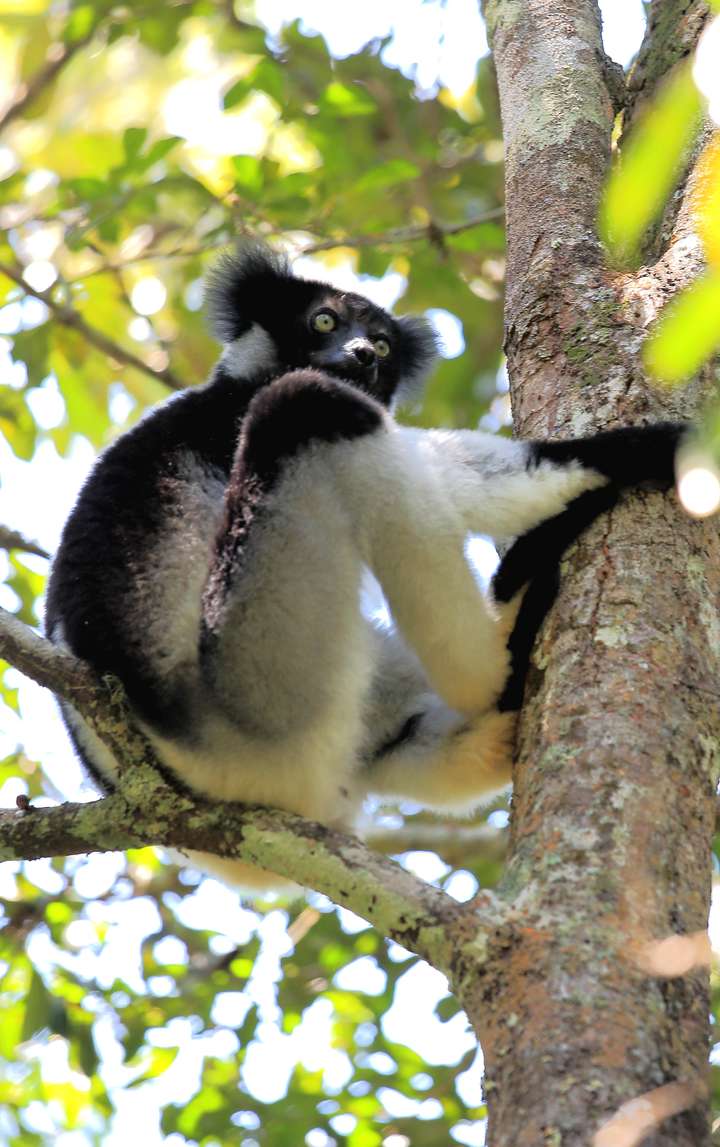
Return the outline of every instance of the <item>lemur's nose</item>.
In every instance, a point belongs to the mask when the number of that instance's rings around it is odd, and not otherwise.
[[[359,342],[351,346],[352,354],[360,365],[364,367],[368,367],[374,363],[376,358],[376,354],[371,344],[363,342]]]

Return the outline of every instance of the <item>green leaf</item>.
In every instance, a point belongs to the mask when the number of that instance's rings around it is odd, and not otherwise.
[[[224,110],[230,110],[240,104],[250,93],[253,89],[253,86],[251,77],[245,76],[234,83],[223,95],[222,105]]]
[[[363,193],[389,187],[418,178],[421,170],[414,164],[404,159],[395,159],[383,164],[372,168],[355,182],[352,191]]]
[[[350,1134],[347,1139],[348,1147],[378,1147],[382,1142],[382,1136],[372,1128],[364,1124],[359,1124]]]
[[[148,168],[153,164],[164,158],[170,152],[177,147],[179,143],[183,142],[180,136],[168,136],[158,140],[151,145],[143,161],[144,168]]]
[[[179,1130],[189,1137],[193,1137],[203,1116],[222,1110],[225,1105],[221,1092],[214,1088],[206,1086],[191,1099],[185,1106],[177,1124]]]
[[[376,105],[365,89],[357,85],[349,85],[334,81],[325,88],[320,101],[321,110],[343,117],[350,117],[372,115],[377,111]]]
[[[50,325],[46,323],[29,331],[22,331],[13,337],[13,357],[16,361],[20,360],[25,363],[28,375],[28,386],[33,387],[40,385],[49,373],[48,361]]]
[[[36,427],[31,414],[24,402],[23,392],[6,389],[0,389],[0,432],[4,434],[15,454],[24,460],[30,460],[34,452],[36,440]]]
[[[689,65],[685,65],[665,84],[630,136],[609,179],[601,206],[599,223],[601,235],[613,258],[619,262],[628,262],[636,258],[641,241],[648,227],[659,215],[678,177],[685,156],[698,130],[701,121],[702,101],[693,80]]]
[[[659,380],[670,383],[676,383],[694,374],[720,346],[720,271],[712,271],[697,280],[693,285],[676,297],[663,312],[653,332],[644,345],[644,358],[646,369]]]
[[[71,202],[77,200],[94,200],[103,197],[107,190],[107,184],[103,180],[88,176],[64,180],[61,186],[61,193],[68,191],[72,194]],[[67,196],[63,195],[63,199],[67,199]]]
[[[142,1053],[143,1072],[127,1086],[134,1088],[146,1082],[163,1074],[174,1062],[179,1052],[179,1048],[175,1047],[166,1048],[154,1047]],[[132,1068],[135,1064],[131,1061],[128,1066]]]
[[[33,970],[29,989],[25,998],[25,1006],[21,1034],[21,1042],[31,1039],[34,1035],[47,1025],[50,997],[42,978]]]
[[[257,157],[249,155],[240,155],[233,157],[232,162],[235,174],[236,185],[241,191],[255,197],[259,195],[262,190],[264,179],[262,163]]]
[[[285,70],[269,57],[263,57],[252,73],[252,89],[261,90],[272,97],[282,107],[286,101],[286,93]]]
[[[125,156],[127,162],[130,166],[140,153],[147,137],[147,129],[143,127],[128,127],[123,134],[123,144]]]
[[[64,36],[66,43],[72,43],[84,37],[97,21],[99,15],[91,4],[81,4],[75,6],[70,14],[65,30]]]

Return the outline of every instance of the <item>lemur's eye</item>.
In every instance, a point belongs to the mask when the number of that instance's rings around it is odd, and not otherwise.
[[[314,330],[324,333],[328,333],[334,330],[337,325],[337,318],[330,310],[323,310],[318,312],[312,317],[311,324]]]
[[[387,339],[381,337],[374,340],[373,345],[377,356],[381,358],[387,357],[390,353],[391,348]]]

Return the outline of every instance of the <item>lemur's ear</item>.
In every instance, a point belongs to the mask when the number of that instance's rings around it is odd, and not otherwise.
[[[399,360],[402,365],[402,373],[397,394],[400,401],[406,400],[419,392],[433,368],[439,355],[439,340],[429,320],[419,316],[405,315],[394,318],[400,335]]]
[[[258,240],[242,241],[235,250],[221,255],[210,270],[205,280],[205,304],[211,328],[219,341],[226,344],[232,342],[248,330],[254,321],[266,327],[268,317],[277,312],[283,289],[295,281],[287,256],[272,249]]]

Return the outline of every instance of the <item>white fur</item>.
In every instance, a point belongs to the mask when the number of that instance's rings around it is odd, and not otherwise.
[[[164,679],[182,672],[197,677],[196,667],[202,592],[206,581],[211,546],[221,520],[225,478],[209,469],[197,457],[189,455],[176,478],[166,480],[166,493],[171,482],[175,489],[174,512],[166,518],[163,530],[155,540],[143,563],[138,563],[131,580],[132,600],[130,621],[137,632],[141,632]]]
[[[565,508],[567,504],[582,493],[606,484],[608,480],[596,471],[575,463],[559,465],[544,461],[527,471],[530,448],[528,444],[477,431],[419,431],[404,427],[399,431],[403,436],[416,438],[418,450],[441,475],[440,479],[451,493],[468,531],[486,534],[498,541],[518,536]]]
[[[277,368],[278,362],[274,343],[268,332],[257,323],[253,323],[247,332],[225,346],[220,362],[232,376],[239,378],[251,378],[259,374]]]

